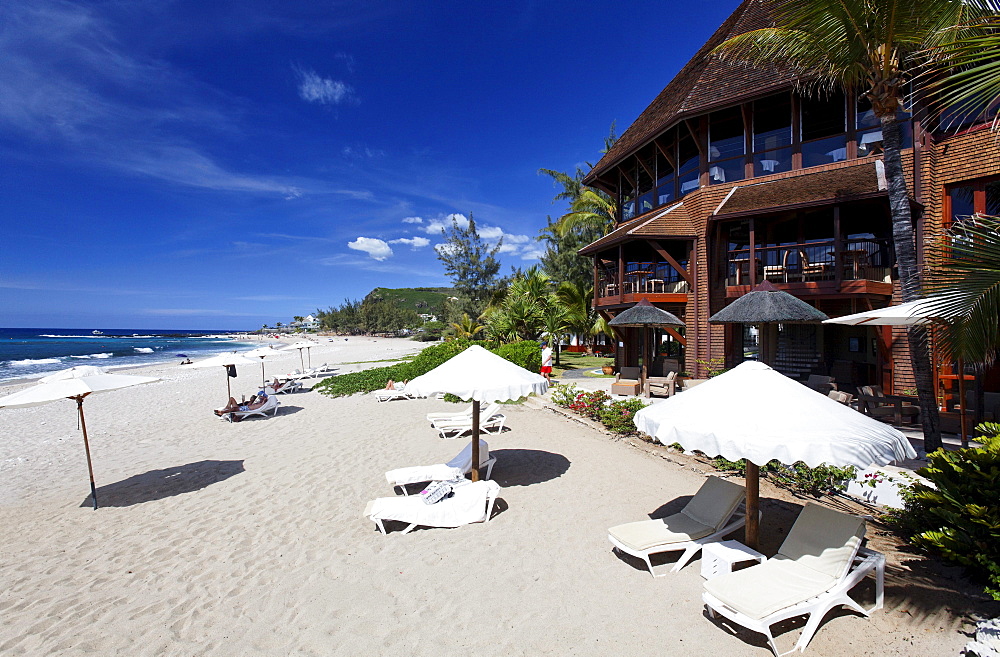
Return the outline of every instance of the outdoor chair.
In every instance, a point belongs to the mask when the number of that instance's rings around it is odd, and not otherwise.
[[[402,534],[408,533],[418,526],[453,528],[472,523],[489,521],[495,501],[501,489],[497,483],[489,480],[472,482],[466,480],[453,483],[454,487],[452,495],[433,504],[426,504],[420,495],[379,498],[369,502],[362,514],[374,522],[379,531],[386,535],[384,520],[400,521],[408,524]]]
[[[837,385],[833,377],[829,376],[810,374],[805,384],[808,387],[825,395],[831,391],[838,390]]]
[[[438,420],[457,420],[472,416],[473,406],[470,404],[467,408],[462,411],[454,412],[435,412],[426,414],[427,421],[432,423]]]
[[[804,250],[800,249],[798,251],[800,266],[800,271],[803,281],[816,276],[822,277],[826,275],[829,269],[829,263],[823,262],[810,262],[808,256]]]
[[[850,406],[854,398],[854,396],[849,393],[841,391],[835,390],[830,390],[827,394],[827,396],[836,401],[846,405]]]
[[[472,443],[470,442],[457,456],[447,463],[427,466],[416,466],[396,469],[390,471],[385,474],[387,480],[392,486],[394,490],[399,487],[404,495],[408,495],[407,485],[417,483],[436,481],[444,481],[462,478],[472,470]],[[490,479],[493,466],[496,462],[496,458],[490,456],[488,444],[480,439],[479,446],[480,468],[486,467],[486,480]]]
[[[611,387],[611,394],[622,395],[638,395],[641,389],[641,367],[622,367],[616,375],[615,381]]]
[[[432,423],[432,427],[438,431],[441,438],[452,439],[472,434],[472,418],[471,413],[468,417],[452,420],[437,420]],[[501,405],[497,403],[492,403],[481,413],[479,427],[481,432],[498,434],[502,432],[505,425],[506,418],[500,411]]]
[[[660,395],[668,397],[672,396],[676,391],[676,381],[677,373],[671,370],[665,377],[648,377],[648,390],[650,395]]]
[[[788,262],[791,252],[784,249],[780,265],[765,265],[763,268],[763,275],[766,280],[788,282]]]
[[[277,385],[270,383],[265,386],[264,391],[270,396],[278,394],[285,394],[299,391],[303,387],[301,383],[294,379],[287,379],[283,381],[280,381]]]
[[[404,384],[395,384],[395,387],[391,389],[381,389],[374,391],[374,394],[377,402],[384,402],[396,400],[414,399],[418,397],[411,393],[407,392]]]
[[[716,577],[705,582],[704,602],[710,617],[721,616],[734,623],[765,635],[776,656],[804,650],[829,611],[843,605],[867,617],[883,605],[885,556],[861,547],[865,533],[865,520],[808,502],[801,512],[775,556],[758,565]],[[770,628],[775,624],[797,616],[807,616],[808,620],[797,643],[791,651],[779,653]],[[865,609],[847,594],[871,572],[875,575],[875,602],[871,608]]]
[[[276,396],[269,394],[263,404],[256,408],[245,410],[232,411],[227,413],[224,413],[220,416],[231,422],[238,422],[246,418],[254,416],[266,417],[269,411],[273,417],[277,414],[280,404]]]
[[[697,386],[708,381],[710,379],[696,379],[691,378],[683,380],[683,390],[687,390]]]
[[[906,419],[910,423],[916,422],[919,415],[919,407],[911,404],[909,399],[899,396],[884,394],[879,385],[859,386],[857,396],[859,408],[862,412],[875,418],[885,421],[890,418],[900,425]]]
[[[608,537],[615,549],[644,561],[652,576],[656,577],[650,558],[652,554],[683,550],[682,554],[669,572],[677,572],[693,558],[705,544],[719,540],[745,525],[745,514],[741,509],[745,496],[745,487],[711,475],[687,504],[679,513],[664,518],[627,523],[610,528]]]

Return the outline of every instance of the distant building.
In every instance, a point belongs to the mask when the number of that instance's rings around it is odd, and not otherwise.
[[[426,324],[426,322],[437,321],[437,317],[434,315],[424,313],[417,315],[423,320]]]
[[[304,317],[302,321],[292,321],[288,326],[294,329],[309,330],[318,330],[320,327],[320,321],[311,314],[305,317]]]

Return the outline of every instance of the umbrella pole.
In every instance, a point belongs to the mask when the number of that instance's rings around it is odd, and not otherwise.
[[[309,368],[311,368],[311,348],[306,348],[307,353],[308,361]]]
[[[78,410],[85,448],[93,502],[93,507],[96,511],[98,507],[96,489],[88,438],[83,409],[83,395],[75,397],[78,405]]]
[[[759,467],[747,459],[745,471],[746,498],[745,505],[746,512],[745,535],[745,544],[752,549],[758,550],[759,518]]]
[[[302,369],[302,371],[305,371],[305,366],[302,351],[304,351],[300,348],[299,350],[300,354],[300,365]]]
[[[232,397],[230,379],[227,365],[223,367],[226,369],[227,392],[227,405],[228,403],[228,399]]]
[[[968,448],[967,418],[966,414],[967,406],[964,375],[964,363],[963,359],[958,359],[958,382],[960,406],[960,420],[961,446],[964,448]]]
[[[267,386],[266,385],[266,381],[264,371],[264,360],[265,359],[261,358],[261,365],[262,385],[262,389]]]
[[[472,458],[471,481],[479,481],[480,449],[479,441],[480,425],[480,401],[474,399],[472,406]]]

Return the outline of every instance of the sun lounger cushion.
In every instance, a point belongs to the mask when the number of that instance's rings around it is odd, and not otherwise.
[[[775,612],[821,594],[835,584],[838,580],[796,562],[785,559],[775,558],[758,565],[708,580],[704,584],[706,590],[729,607],[754,619],[761,619]]]
[[[471,523],[486,521],[486,504],[491,491],[496,495],[501,487],[494,481],[477,481],[455,486],[454,495],[436,504],[427,505],[418,496],[378,498],[368,504],[364,515],[373,519],[396,520],[421,526],[454,528]]]
[[[625,545],[639,551],[646,550],[656,546],[698,539],[713,533],[724,525],[744,498],[744,488],[737,484],[712,476],[707,479],[697,493],[680,512],[666,518],[628,523],[610,528],[608,533]]]
[[[407,484],[430,481],[443,481],[462,477],[467,473],[471,471],[472,457],[471,453],[472,447],[471,443],[454,458],[446,464],[438,464],[426,466],[416,466],[396,469],[386,473],[387,482],[394,485]],[[481,467],[486,465],[489,460],[489,448],[487,442],[480,438],[480,461]]]
[[[810,503],[806,505],[779,549],[778,556],[794,560],[803,565],[834,579],[839,579],[849,569],[853,557],[865,534],[865,521],[858,517],[849,515],[821,506]]]
[[[649,549],[656,546],[698,539],[712,533],[714,529],[690,518],[681,512],[667,518],[633,522],[616,526],[609,529],[609,533],[619,541],[630,548],[641,551]]]

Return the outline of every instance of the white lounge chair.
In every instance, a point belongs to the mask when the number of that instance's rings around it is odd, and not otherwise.
[[[804,650],[827,613],[833,608],[844,605],[866,616],[883,606],[885,555],[861,547],[865,531],[865,523],[863,519],[809,503],[803,509],[775,557],[745,569],[716,577],[706,582],[703,598],[712,619],[718,614],[737,624],[765,635],[776,656]],[[797,616],[808,616],[808,620],[794,648],[786,653],[779,653],[771,632],[772,625]],[[875,604],[869,609],[864,609],[847,593],[870,573],[874,573],[876,581]]]
[[[383,402],[395,400],[414,399],[419,397],[406,391],[404,384],[397,383],[393,389],[382,389],[374,391],[374,394],[377,402]]]
[[[456,412],[440,412],[428,413],[426,417],[429,422],[433,423],[440,420],[458,420],[472,416],[473,406],[470,404],[467,408],[462,411]]]
[[[280,382],[276,388],[271,382],[265,386],[264,391],[270,396],[278,394],[285,394],[300,391],[303,387],[301,383],[294,379],[287,379]]]
[[[431,424],[439,433],[441,438],[452,439],[472,434],[472,414],[466,417],[448,420],[436,420]],[[484,433],[501,433],[505,425],[506,417],[500,413],[501,404],[493,403],[480,413],[480,431]]]
[[[363,515],[373,521],[381,533],[386,534],[383,520],[393,520],[409,523],[403,533],[408,533],[418,526],[452,528],[476,522],[486,522],[491,518],[494,502],[501,489],[497,482],[485,480],[474,482],[466,481],[457,483],[452,496],[433,504],[426,504],[420,496],[393,497],[379,498],[368,503],[364,511]]]
[[[745,514],[742,509],[746,489],[740,485],[711,475],[687,504],[679,513],[664,518],[627,523],[610,528],[608,537],[615,549],[645,561],[651,575],[658,576],[654,571],[650,558],[652,554],[683,550],[682,555],[669,572],[677,572],[693,558],[705,544],[719,540],[745,525]]]
[[[243,411],[234,411],[221,415],[231,423],[235,421],[239,421],[252,416],[257,416],[266,417],[269,411],[273,417],[277,414],[280,404],[277,398],[273,395],[269,394],[263,405],[257,408]]]
[[[408,495],[407,484],[435,481],[444,481],[463,477],[472,470],[472,443],[470,442],[457,456],[447,463],[427,466],[416,466],[391,470],[385,475],[388,482],[395,488],[400,488],[404,495]],[[493,466],[497,459],[490,456],[488,444],[480,439],[480,468],[487,467],[486,479],[490,479]]]

